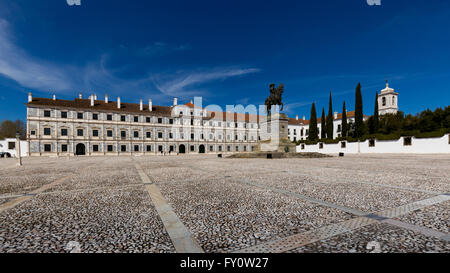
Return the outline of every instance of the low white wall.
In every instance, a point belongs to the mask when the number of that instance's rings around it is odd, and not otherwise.
[[[317,152],[327,154],[337,154],[341,152],[350,154],[363,153],[418,153],[435,154],[450,153],[450,133],[440,138],[430,138],[420,139],[412,137],[411,142],[412,140],[411,146],[404,146],[404,137],[402,137],[398,140],[390,141],[375,140],[375,147],[369,147],[369,140],[362,142],[347,142],[345,148],[341,148],[341,141],[337,144],[323,144],[323,149],[319,149],[320,144],[312,145],[303,144],[305,149],[302,149],[302,144],[297,147],[297,152],[301,153],[304,152]]]
[[[0,152],[9,153],[12,157],[16,157],[17,154],[16,149],[7,149],[9,148],[8,143],[11,142],[16,142],[16,139],[7,139],[3,140],[0,140]],[[21,155],[23,157],[28,156],[28,142],[26,141],[20,141]]]

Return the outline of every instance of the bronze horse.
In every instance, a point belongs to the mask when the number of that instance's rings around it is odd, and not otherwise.
[[[284,91],[284,86],[285,85],[281,84],[276,88],[275,89],[275,84],[271,84],[270,87],[270,95],[266,100],[265,102],[267,114],[269,117],[271,114],[272,106],[281,106],[280,111],[283,111],[284,107],[284,105],[282,101],[282,95]]]

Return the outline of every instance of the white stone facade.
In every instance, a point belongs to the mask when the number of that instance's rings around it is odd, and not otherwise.
[[[386,84],[386,88],[382,90],[378,96],[379,113],[380,117],[381,115],[390,114],[395,114],[397,113],[399,109],[398,104],[398,93],[395,92],[395,90],[389,87],[389,83],[387,82]]]

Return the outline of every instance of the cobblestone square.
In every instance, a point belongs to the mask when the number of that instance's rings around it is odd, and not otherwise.
[[[218,158],[212,155],[190,155],[186,156],[91,157],[25,158],[23,167],[16,167],[14,159],[0,159],[0,253],[64,252],[115,253],[155,253],[200,252],[212,253],[285,252],[353,253],[364,252],[450,252],[449,216],[450,184],[450,155],[357,155],[337,158],[243,159]]]

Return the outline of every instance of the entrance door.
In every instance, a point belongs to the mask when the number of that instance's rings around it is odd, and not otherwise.
[[[185,154],[186,153],[186,149],[185,145],[181,144],[179,147],[179,153],[181,154]]]
[[[85,145],[80,143],[80,145],[79,143],[76,147],[76,151],[75,155],[80,156],[81,154],[81,156],[86,154],[86,152]]]
[[[205,152],[205,146],[204,145],[200,145],[199,149],[199,153],[204,154]]]

